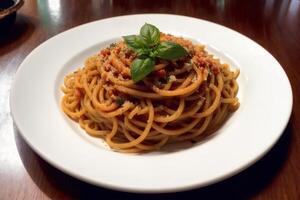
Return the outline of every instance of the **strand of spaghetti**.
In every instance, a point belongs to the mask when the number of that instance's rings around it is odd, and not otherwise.
[[[137,106],[129,113],[128,118],[131,119],[141,110],[140,106]]]
[[[86,113],[86,110],[83,108],[79,108],[75,110],[72,111],[64,107],[63,106],[63,111],[64,111],[70,116],[74,119],[76,120]]]
[[[68,82],[72,81],[75,74],[76,73],[71,73],[71,74],[66,76],[65,78],[64,76],[64,84],[67,88],[71,86],[71,85],[73,85]]]
[[[220,91],[222,91],[222,90],[224,86],[224,82],[221,74],[218,74],[216,78],[217,80],[218,86],[217,86]]]
[[[127,87],[134,86],[134,82],[131,80],[121,80],[112,75],[112,74],[105,72],[105,74],[107,74],[108,79],[118,85],[127,86]]]
[[[189,131],[191,132],[195,132],[191,134],[186,134],[179,137],[184,138],[186,137],[191,139],[198,136],[199,135],[205,131],[208,126],[210,121],[211,121],[212,115],[211,113],[208,117],[204,118],[205,119],[204,122],[200,128],[201,129],[197,128],[196,129],[194,128]],[[204,105],[204,110],[206,110],[209,106],[211,103],[211,98],[208,92],[206,95],[206,101]],[[198,118],[202,120],[204,119],[202,118]],[[184,126],[187,126],[187,124],[184,124]]]
[[[83,87],[85,91],[85,92],[91,100],[92,97],[92,94],[89,88],[89,86],[87,82],[87,79],[86,74],[83,74],[82,79],[83,77]]]
[[[80,70],[76,71],[74,77],[75,75],[74,81],[75,83],[74,84],[75,88],[83,88],[83,86],[81,80],[82,74],[82,70],[78,69]]]
[[[91,100],[87,97],[89,96],[85,96],[82,104],[81,104],[87,111],[87,112],[90,116],[92,118],[96,121],[98,121],[102,118],[103,114],[102,116],[101,113],[99,111],[95,110],[95,109],[92,105]]]
[[[87,121],[82,118],[79,118],[78,122],[81,128],[84,129],[85,125],[84,121]]]
[[[100,90],[98,94],[98,97],[101,103],[105,101],[104,98],[105,94],[104,96],[104,91],[105,93],[103,86],[103,82],[100,80],[98,84],[99,84],[100,88]]]
[[[203,99],[204,100],[203,98],[205,98],[201,95],[203,94],[197,94],[199,93],[195,94],[189,96],[185,98],[187,102],[188,101],[194,101],[199,99]]]
[[[72,109],[76,109],[74,108],[78,105],[79,101],[77,98],[75,98],[68,94],[67,93],[64,97],[64,103],[66,104],[64,104],[67,108]]]
[[[224,88],[222,91],[222,97],[225,98],[229,98],[233,97],[234,94],[233,94],[231,89],[229,85],[227,83],[226,85],[225,83]]]
[[[202,98],[198,101],[197,101],[196,105],[191,107],[193,108],[187,111],[182,113],[178,118],[179,119],[183,119],[188,117],[192,117],[202,106],[204,102],[204,100],[207,98]],[[166,111],[167,113],[171,114],[175,113],[175,110],[173,110],[167,107],[163,106],[159,106],[157,109]],[[208,102],[207,100],[206,102]]]
[[[166,67],[167,65],[165,63],[161,63],[154,66],[154,71],[157,71],[162,69]]]
[[[144,132],[143,131],[132,125],[129,121],[127,117],[124,118],[124,123],[125,127],[137,134],[140,135]],[[145,123],[144,122],[142,127],[141,125],[140,127],[144,128],[148,125]]]
[[[77,119],[85,113],[87,111],[84,109],[82,109],[78,111],[73,111],[69,109],[65,106],[65,102],[63,99],[61,102],[61,107],[65,113],[73,119]]]
[[[88,76],[92,76],[99,75],[98,71],[96,70],[92,70],[88,72],[87,75]]]
[[[140,135],[144,132],[138,128],[135,126],[133,126],[136,125],[144,129],[147,125],[148,124],[140,121],[134,120],[129,120],[126,116],[124,119],[124,126],[130,130],[131,131],[137,134],[138,135]],[[159,132],[155,130],[150,130],[149,134],[147,135],[149,136],[158,134]],[[132,123],[133,121],[134,125]]]
[[[176,138],[174,139],[177,141],[181,141],[190,140],[196,137],[197,137],[203,133],[204,133],[204,132],[207,128],[212,118],[212,115],[211,115],[207,117],[206,117],[203,123],[200,127],[201,128],[193,129],[191,130],[192,134],[183,135]]]
[[[170,72],[170,75],[178,75],[188,71],[192,68],[190,67],[184,66],[183,68],[174,70],[173,72]]]
[[[103,88],[105,87],[101,87],[99,93],[98,92],[98,97],[100,101],[101,104],[109,105],[115,103],[115,99],[114,101],[113,99],[109,97],[108,92],[105,92],[107,91]],[[103,110],[105,110],[104,108]]]
[[[65,106],[70,109],[75,109],[78,104],[80,100],[74,96],[72,96],[74,95],[70,93],[66,93],[63,100],[64,100]]]
[[[142,150],[146,150],[148,151],[156,149],[158,149],[166,143],[169,138],[170,137],[166,136],[157,143],[152,145],[137,144],[136,147]],[[123,129],[124,133],[124,134],[127,138],[130,141],[132,141],[136,139],[132,137],[126,129]]]
[[[234,72],[234,79],[237,79],[240,73],[240,69],[236,69]]]
[[[149,109],[148,107],[144,107],[146,108],[142,108],[139,112],[138,110],[137,115],[142,115],[147,113]]]
[[[219,107],[219,113],[218,111],[214,117],[213,116],[213,121],[210,126],[213,127],[217,127],[217,125],[221,123],[226,116],[226,114],[225,114],[228,109],[228,104],[224,104],[226,105],[221,105],[223,106]]]
[[[157,115],[154,117],[154,121],[156,122],[160,122],[164,123],[176,120],[178,118],[179,118],[184,109],[185,103],[184,104],[184,100],[185,99],[181,98],[180,99],[179,105],[177,109],[173,114],[169,116],[165,116]]]
[[[198,111],[202,106],[204,102],[204,99],[199,99],[201,100],[197,102],[195,107],[192,109],[186,112],[184,112],[177,118],[181,120],[183,119],[187,119],[185,118],[192,117],[195,113],[199,112]]]
[[[63,93],[66,94],[71,92],[74,90],[72,88],[64,87],[66,86],[61,86],[60,88]]]
[[[127,149],[137,145],[138,144],[140,144],[147,136],[152,126],[153,121],[154,117],[154,111],[153,106],[150,100],[146,100],[147,104],[149,107],[149,112],[148,116],[147,125],[144,130],[142,134],[139,137],[132,141],[125,143],[116,143],[112,142],[111,138],[109,136],[107,139],[107,143],[112,147],[114,147],[118,149]]]
[[[100,110],[98,110],[99,114],[101,114],[103,117],[108,118],[117,117],[115,116],[121,115],[128,110],[133,107],[133,104],[128,102],[126,102],[122,105],[123,106],[113,111],[109,112],[103,112]]]
[[[101,130],[107,130],[108,132],[109,133],[112,127],[113,126],[102,126],[104,125],[100,122],[98,122],[92,119],[93,118],[86,119],[82,117],[80,117],[78,121],[80,125],[83,129],[85,129],[85,125],[88,124],[94,123],[93,129],[94,128],[96,129],[94,130],[99,130],[95,128],[97,126],[101,128]],[[109,121],[107,122],[105,123],[112,123]]]
[[[165,85],[163,88],[165,90],[169,90],[172,86],[172,82],[170,81],[166,84]]]
[[[182,128],[174,129],[176,130],[171,130],[165,129],[155,123],[152,124],[153,128],[158,131],[164,134],[171,136],[177,136],[185,133],[192,129],[201,119],[202,118],[196,118],[195,120],[194,118],[194,122],[193,120],[189,125]]]
[[[102,137],[110,132],[106,130],[96,130],[92,128],[90,128],[90,124],[92,123],[86,123],[84,127],[84,128],[86,131],[87,132],[91,135],[95,137]]]
[[[204,111],[200,113],[194,114],[193,117],[198,118],[202,118],[207,116],[214,112],[218,106],[220,102],[221,94],[220,90],[214,85],[211,84],[209,87],[210,88],[215,92],[215,97],[213,102],[211,106]]]
[[[192,84],[185,88],[180,88],[172,91],[166,90],[162,90],[154,86],[152,87],[153,91],[154,91],[160,96],[176,96],[183,95],[187,93],[191,92],[197,89],[200,85],[202,81],[202,75],[200,71],[197,67],[193,67],[197,74],[198,75],[196,79]]]
[[[116,134],[118,130],[118,123],[116,118],[114,116],[112,119],[113,126],[110,133],[106,135],[105,139],[107,143],[111,146],[110,143],[111,142],[113,141],[111,140]]]
[[[123,64],[114,53],[111,53],[110,57],[109,58],[110,62],[117,70],[119,72],[124,75],[128,75],[129,77],[130,73],[130,69]]]
[[[191,81],[194,75],[193,72],[192,74],[191,72],[187,78],[183,80],[183,83],[177,88],[183,88],[187,86]],[[178,82],[177,79],[176,80],[170,81],[169,80],[167,84],[165,84],[165,87],[164,85],[163,90],[169,90],[171,87],[173,82]],[[143,82],[150,88],[151,88],[153,84],[149,81],[148,82],[146,78]]]
[[[97,96],[99,92],[101,85],[99,84],[97,84],[96,87],[94,87],[91,100],[92,100],[93,105],[94,105],[97,110],[100,109],[98,110],[109,112],[116,109],[119,106],[115,103],[112,103],[108,105],[109,104],[104,103],[100,103],[97,98]]]
[[[153,148],[153,146],[147,146],[142,144],[138,144],[134,147],[136,147],[141,150],[152,150]],[[123,130],[124,134],[126,137],[130,142],[136,139],[132,137],[127,130],[127,129],[124,128]]]
[[[234,94],[235,97],[238,91],[239,87],[236,81],[235,80],[233,81],[232,82],[233,85],[232,90]]]
[[[178,88],[185,88],[188,84],[189,86],[189,84],[194,76],[193,72],[192,74],[191,72],[189,75],[184,81]]]
[[[152,99],[162,99],[163,97],[158,94],[149,92],[144,92],[136,90],[129,88],[123,87],[125,86],[115,85],[114,88],[121,92],[122,92],[126,94],[133,95],[137,97],[140,97]]]
[[[236,96],[235,98],[223,98],[221,99],[221,103],[225,103],[229,104],[233,103],[237,101],[237,100]]]

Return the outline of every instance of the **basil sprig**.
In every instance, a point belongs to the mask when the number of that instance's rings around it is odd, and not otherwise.
[[[145,23],[142,27],[140,31],[140,35],[135,35],[123,36],[124,40],[128,47],[136,52],[138,57],[135,59],[131,65],[131,77],[134,82],[138,82],[144,78],[154,70],[155,60],[157,58],[168,60],[175,60],[187,55],[189,53],[181,46],[173,42],[168,41],[160,43],[160,32],[158,28],[150,24]]]
[[[143,37],[143,38],[149,46],[153,46],[159,44],[160,38],[160,32],[158,28],[150,24],[145,23],[142,27],[140,31],[140,36]]]

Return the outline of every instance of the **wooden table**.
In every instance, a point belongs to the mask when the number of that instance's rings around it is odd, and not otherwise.
[[[236,0],[198,1],[160,0],[145,1],[131,0],[127,1],[119,0],[98,1],[94,0],[45,0],[41,1],[27,0],[19,13],[14,31],[10,34],[0,38],[0,171],[0,199],[45,199],[102,198],[106,196],[111,199],[114,197],[127,199],[178,199],[183,198],[224,199],[300,199],[300,64],[300,0],[294,0],[277,1],[273,0],[242,1]],[[9,92],[14,75],[18,67],[25,57],[36,47],[44,41],[57,34],[72,27],[91,21],[118,15],[135,14],[138,13],[170,13],[191,16],[215,22],[226,26],[238,31],[254,40],[271,52],[281,64],[288,75],[292,85],[294,97],[293,112],[289,123],[280,140],[268,154],[254,165],[243,172],[227,180],[205,188],[181,193],[157,195],[147,195],[123,193],[96,187],[77,180],[59,171],[48,164],[33,152],[23,140],[14,126],[9,112]]]

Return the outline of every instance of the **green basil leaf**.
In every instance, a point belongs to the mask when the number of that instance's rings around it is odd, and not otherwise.
[[[131,76],[133,81],[136,82],[140,81],[141,80],[149,74],[154,70],[154,59],[147,57],[149,58],[136,58],[133,62],[131,66]]]
[[[138,57],[142,57],[140,56],[146,57],[150,57],[148,56],[151,51],[150,49],[144,48],[142,49],[137,49],[136,52]]]
[[[123,36],[123,38],[128,47],[136,51],[139,51],[147,47],[147,43],[146,42],[143,38],[143,37],[136,35],[131,35],[127,36]]]
[[[140,35],[142,36],[147,43],[148,45],[153,46],[158,44],[160,40],[160,32],[158,28],[150,24],[145,23],[142,27],[140,31]]]
[[[155,57],[158,57],[164,59],[171,60],[178,59],[182,57],[187,55],[188,53],[181,45],[171,42],[168,41],[160,43],[154,52]]]
[[[140,55],[139,53],[137,57],[141,59],[144,59],[149,58],[149,55],[141,53]]]

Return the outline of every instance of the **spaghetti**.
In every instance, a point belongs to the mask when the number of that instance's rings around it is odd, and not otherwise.
[[[69,117],[78,122],[85,131],[92,136],[103,138],[110,147],[114,150],[125,152],[136,152],[158,150],[167,143],[183,141],[196,141],[202,138],[204,134],[208,134],[218,129],[228,117],[232,113],[239,107],[239,102],[237,97],[238,85],[236,80],[240,70],[232,71],[228,65],[221,62],[206,52],[204,46],[195,44],[183,38],[161,33],[160,41],[171,41],[181,45],[188,51],[188,56],[176,60],[170,61],[159,59],[155,60],[154,72],[142,80],[136,83],[131,79],[130,70],[130,65],[136,57],[136,53],[129,49],[123,40],[102,50],[99,54],[86,59],[85,66],[66,76],[62,88],[64,95],[61,102],[62,109]]]

